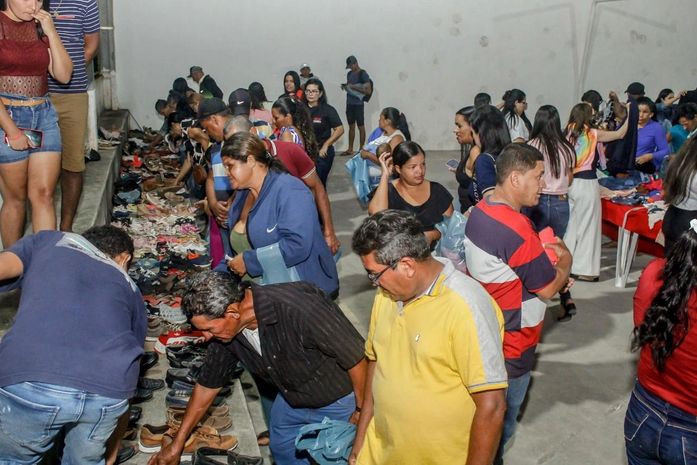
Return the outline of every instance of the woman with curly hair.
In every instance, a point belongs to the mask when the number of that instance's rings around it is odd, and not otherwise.
[[[278,131],[278,136],[279,140],[295,143],[303,147],[313,161],[317,161],[319,150],[308,107],[302,102],[286,96],[278,99],[272,106],[272,113],[274,124]]]
[[[628,405],[624,425],[625,444],[629,465],[682,465],[692,463],[697,455],[697,355],[697,296],[694,291],[697,286],[697,220],[692,220],[690,225],[664,259],[654,259],[642,273],[634,298],[634,321],[636,326],[633,333],[632,349],[640,351],[637,380]]]

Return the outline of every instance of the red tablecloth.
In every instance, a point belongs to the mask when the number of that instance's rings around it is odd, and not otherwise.
[[[632,232],[639,234],[638,251],[650,254],[657,257],[663,257],[663,247],[655,241],[662,228],[662,221],[656,222],[652,228],[649,227],[647,210],[640,206],[631,206],[621,205],[613,203],[607,199],[601,199],[602,205],[602,230],[603,234],[612,239],[617,241],[618,227],[622,227],[626,214],[627,218],[624,228]]]

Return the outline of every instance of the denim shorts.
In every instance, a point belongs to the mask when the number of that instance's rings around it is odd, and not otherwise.
[[[25,129],[35,129],[43,132],[42,146],[21,151],[14,150],[4,142],[6,132],[0,128],[0,163],[12,163],[25,160],[34,153],[51,152],[61,152],[62,148],[57,112],[47,96],[44,102],[34,106],[6,106],[8,113],[18,127]],[[0,94],[0,96],[12,100],[28,100],[27,97],[8,94]]]

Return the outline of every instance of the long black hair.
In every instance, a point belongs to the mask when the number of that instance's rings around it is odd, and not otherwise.
[[[659,93],[655,101],[656,104],[661,103],[662,103],[664,98],[671,94],[674,94],[673,90],[668,88],[663,88]]]
[[[487,153],[495,157],[502,151],[504,147],[511,143],[510,135],[507,124],[503,115],[498,109],[490,105],[487,105],[476,109],[472,116],[470,124],[480,140],[481,153]]]
[[[291,76],[293,79],[295,86],[295,90],[294,88],[293,94],[299,90],[301,89],[301,83],[299,75],[296,71],[291,70],[287,72],[286,72],[284,76],[282,84],[283,84],[283,94],[281,95],[288,95],[288,93],[285,88],[285,84],[286,78],[287,76]]]
[[[255,81],[250,84],[248,88],[250,96],[251,109],[256,110],[263,110],[263,103],[268,101],[265,92],[263,85],[260,83]]]
[[[558,179],[562,176],[561,169],[561,157],[566,160],[565,167],[570,168],[574,166],[576,158],[575,149],[564,136],[561,127],[561,123],[558,111],[553,105],[543,105],[538,110],[535,116],[533,128],[530,135],[530,140],[537,139],[540,143],[546,153],[553,177]]]
[[[645,346],[649,346],[655,367],[660,372],[664,371],[667,360],[684,340],[690,329],[690,319],[688,302],[697,285],[697,233],[691,228],[685,231],[668,253],[662,273],[662,284],[658,293],[645,313],[643,321],[633,329],[632,350],[638,350]]]
[[[462,108],[456,112],[456,115],[462,116],[465,121],[471,125],[472,114],[474,114],[476,105],[477,97],[475,97],[475,106],[467,106]],[[468,158],[471,148],[471,144],[460,144],[460,159],[464,160],[467,155]],[[481,93],[476,95],[478,96],[482,95]]]
[[[247,161],[247,157],[252,156],[255,161],[266,166],[269,170],[279,172],[287,172],[287,170],[280,160],[272,155],[267,149],[265,143],[257,136],[246,131],[241,131],[235,133],[226,139],[221,150],[221,157],[226,157],[245,162]]]
[[[321,94],[319,101],[320,104],[328,104],[328,100],[326,94],[325,89],[321,80],[317,78],[313,77],[313,78],[308,79],[304,86],[305,94],[308,85],[313,85],[317,86]]]
[[[422,154],[425,159],[426,154],[422,147],[418,143],[411,141],[403,141],[395,147],[391,155],[394,166],[401,168],[408,160],[417,155]]]
[[[517,102],[521,102],[526,100],[526,95],[521,89],[510,89],[504,93],[502,98],[504,102],[503,113],[506,120],[513,126],[517,123],[518,118],[521,118],[529,131],[531,130],[532,126],[524,111],[520,116],[515,111],[515,106]]]
[[[407,121],[406,116],[397,109],[393,107],[387,107],[382,110],[381,114],[383,118],[389,121],[393,127],[401,131],[404,135],[405,141],[410,141],[411,137]]]
[[[694,176],[697,175],[697,138],[689,138],[683,145],[670,162],[667,171],[665,180],[663,185],[664,191],[664,201],[668,204],[676,205],[687,198],[690,185]]]
[[[274,102],[272,108],[277,110],[284,116],[291,115],[294,127],[298,129],[303,140],[305,150],[313,161],[317,159],[319,152],[316,138],[309,109],[305,103],[287,96],[283,96]]]

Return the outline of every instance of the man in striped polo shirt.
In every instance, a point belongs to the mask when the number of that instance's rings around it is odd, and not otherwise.
[[[73,73],[69,84],[61,84],[49,76],[49,86],[50,98],[58,113],[62,141],[61,202],[61,215],[60,230],[71,232],[74,218],[78,207],[82,191],[85,162],[85,138],[87,126],[88,103],[87,88],[88,82],[86,66],[94,57],[98,50],[100,25],[99,12],[96,0],[59,0],[50,3],[50,12],[53,17],[56,29],[73,63]]]
[[[508,374],[507,407],[502,436],[495,464],[502,464],[503,446],[514,433],[518,414],[528,388],[531,371],[535,363],[535,350],[541,334],[546,304],[542,299],[549,299],[567,285],[572,259],[568,249],[559,238],[556,243],[542,244],[530,220],[520,212],[521,208],[535,206],[544,185],[542,176],[544,172],[543,156],[538,150],[525,144],[510,144],[499,155],[496,162],[496,186],[491,194],[478,203],[471,213],[466,228],[466,261],[469,274],[481,283],[501,308],[505,319],[504,354]],[[553,249],[558,260],[553,266],[544,248]]]

